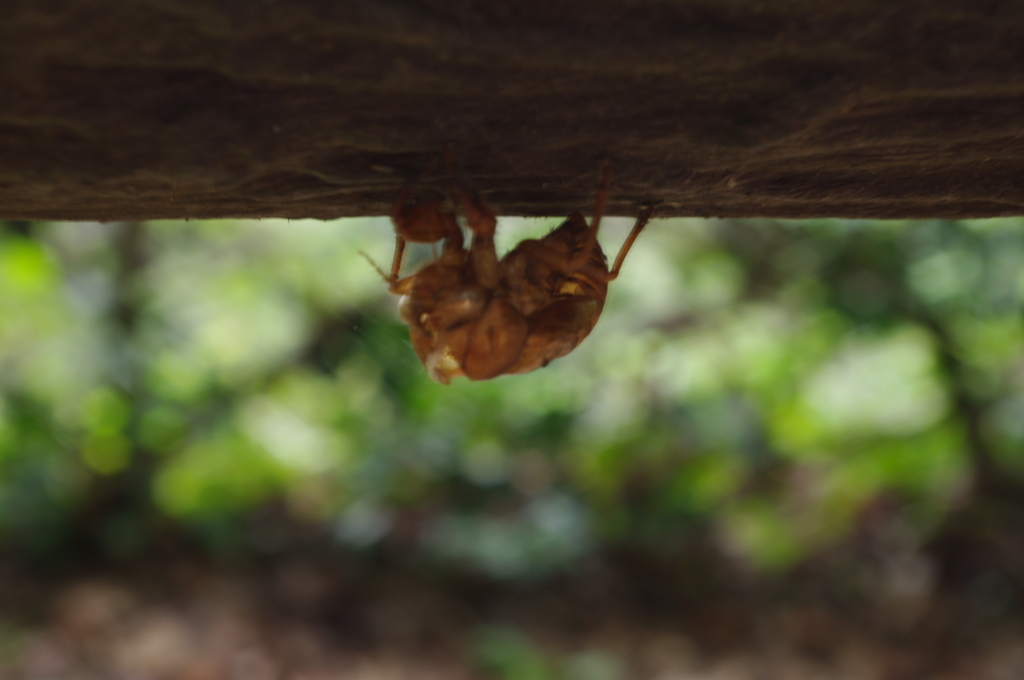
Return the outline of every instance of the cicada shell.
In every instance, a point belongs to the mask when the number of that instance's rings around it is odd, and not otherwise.
[[[445,210],[441,201],[406,205],[419,178],[402,190],[391,213],[396,232],[396,250],[388,280],[390,292],[400,295],[399,316],[409,326],[412,345],[431,378],[445,384],[458,375],[481,381],[505,374],[529,373],[569,353],[592,332],[604,307],[609,281],[615,279],[630,247],[651,216],[651,208],[642,211],[610,270],[597,236],[609,189],[610,168],[604,165],[591,223],[577,211],[544,238],[526,240],[499,260],[494,249],[495,215],[476,193],[460,182],[458,198],[472,236],[468,250],[454,213]],[[406,242],[445,242],[440,256],[411,276],[399,277]]]

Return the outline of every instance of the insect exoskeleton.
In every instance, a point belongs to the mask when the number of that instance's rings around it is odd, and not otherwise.
[[[447,385],[453,377],[465,376],[473,380],[485,380],[505,374],[520,374],[533,371],[571,352],[593,330],[603,309],[609,281],[615,279],[630,248],[654,211],[649,206],[641,212],[610,270],[596,236],[607,200],[610,181],[610,166],[604,163],[591,222],[577,211],[544,238],[525,240],[499,261],[494,247],[495,215],[483,200],[459,178],[458,199],[472,237],[468,250],[454,213],[437,200],[407,205],[422,175],[402,189],[391,211],[396,234],[396,247],[388,282],[390,292],[400,295],[399,310],[401,320],[409,326],[412,345],[431,378]],[[422,243],[444,242],[440,256],[404,279],[399,277],[406,241]],[[450,155],[446,154],[449,171],[453,173]]]

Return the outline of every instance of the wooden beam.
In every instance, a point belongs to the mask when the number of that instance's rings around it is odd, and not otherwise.
[[[599,158],[613,161],[611,214],[634,214],[643,202],[660,201],[659,215],[915,218],[1024,215],[1024,3],[987,0],[519,0],[5,0],[0,21],[0,217],[93,220],[229,217],[332,217],[386,214],[401,184],[416,174],[448,142],[469,176],[500,214],[561,215],[591,205]],[[447,191],[450,181],[439,174],[424,184],[424,194]]]

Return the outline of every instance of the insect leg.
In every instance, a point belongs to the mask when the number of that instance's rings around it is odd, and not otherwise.
[[[459,197],[468,225],[473,235],[470,247],[470,255],[476,282],[485,288],[493,290],[497,288],[500,278],[498,261],[493,240],[496,229],[496,216],[492,210],[467,183],[459,174],[457,180],[459,191]],[[455,175],[450,147],[445,147],[445,158],[449,171]]]
[[[462,173],[455,172],[450,145],[444,148],[444,155],[447,167],[450,173],[456,177],[459,193],[459,198],[467,220],[467,224],[475,236],[479,236],[483,238],[493,238],[496,228],[496,218],[492,210],[480,198],[476,191],[471,188]]]
[[[463,193],[463,202],[467,215],[467,223],[473,233],[470,249],[470,254],[474,273],[479,284],[488,289],[497,289],[499,280],[499,266],[494,241],[494,236],[496,225],[496,217],[489,207],[474,195],[471,202]]]
[[[582,242],[574,246],[572,255],[566,264],[568,271],[576,271],[584,266],[597,244],[597,236],[600,224],[606,205],[609,191],[610,179],[610,165],[609,161],[603,161],[601,178],[598,185],[593,216],[590,225],[583,233]]]
[[[398,280],[406,242],[401,233],[406,227],[407,222],[406,213],[406,203],[417,185],[422,179],[430,167],[431,163],[415,178],[401,189],[392,206],[390,217],[396,232],[396,243],[391,270],[388,278],[389,286],[393,286]]]
[[[396,245],[390,274],[388,278],[389,283],[393,283],[398,280],[404,252],[406,241],[402,236],[396,233]]]
[[[408,219],[406,205],[418,185],[427,173],[433,166],[436,160],[435,156],[428,164],[415,178],[402,187],[393,204],[390,216],[396,231],[400,231],[406,228]]]
[[[639,234],[645,227],[654,212],[654,206],[646,206],[639,215],[636,222],[627,238],[622,245],[611,270],[608,276],[609,281],[614,280],[618,275],[625,258]]]
[[[463,233],[456,220],[454,214],[450,213],[443,213],[445,232],[444,243],[440,255],[435,257],[435,261],[444,263],[448,265],[461,267],[465,261],[466,251],[464,247],[464,238]]]

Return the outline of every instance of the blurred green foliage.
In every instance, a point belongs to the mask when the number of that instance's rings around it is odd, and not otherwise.
[[[0,243],[0,545],[23,554],[57,558],[84,540],[108,556],[144,552],[163,527],[183,527],[215,551],[288,550],[291,538],[268,517],[285,516],[293,525],[328,528],[331,539],[360,551],[400,542],[428,558],[514,580],[556,572],[609,545],[660,546],[699,531],[759,569],[780,569],[847,535],[878,498],[898,497],[915,534],[925,540],[956,500],[975,489],[1024,475],[1024,219],[966,222],[752,221],[663,220],[652,224],[631,253],[595,332],[573,354],[534,374],[440,386],[425,377],[380,277],[359,253],[387,262],[394,237],[386,219],[327,222],[186,222],[138,224],[5,224]],[[504,248],[554,227],[553,221],[504,220],[499,228]],[[631,223],[609,219],[602,238],[613,254]]]

